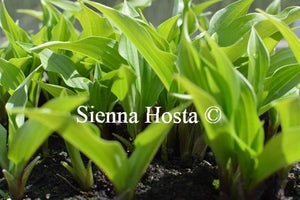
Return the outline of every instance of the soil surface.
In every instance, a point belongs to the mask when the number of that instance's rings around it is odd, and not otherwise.
[[[184,161],[178,159],[174,159],[167,162],[155,160],[151,163],[142,179],[138,185],[135,194],[134,200],[213,200],[218,199],[219,192],[213,184],[218,177],[217,170],[211,151],[206,156],[203,162],[196,159],[192,159]],[[115,193],[112,185],[101,171],[95,166],[93,167],[95,182],[91,191],[87,192],[81,191],[68,172],[59,162],[68,160],[67,154],[64,149],[64,142],[55,135],[50,138],[51,156],[40,161],[34,169],[29,179],[26,189],[26,194],[25,199],[49,199],[58,200],[62,199],[73,200],[98,199],[103,200],[118,200]],[[292,168],[289,174],[285,194],[281,199],[290,200],[300,200],[300,162]],[[5,191],[8,188],[5,182],[0,176],[0,188]]]
[[[291,199],[300,200],[300,163],[296,163],[292,168],[288,176],[288,180],[285,191],[285,194],[288,199]]]
[[[141,181],[137,187],[134,199],[137,200],[151,200],[155,199],[162,200],[183,200],[187,199],[212,200],[217,199],[218,192],[212,184],[213,180],[217,178],[217,170],[212,165],[205,161],[201,162],[196,162],[190,161],[186,163],[176,160],[164,163],[154,160],[150,165]],[[95,167],[94,168],[94,173],[95,183],[91,192],[82,192],[67,171],[61,166],[60,161],[67,160],[63,152],[52,157],[46,159],[39,163],[32,175],[28,184],[26,197],[32,199],[40,198],[41,199],[66,199],[70,200],[79,199],[97,199],[106,200],[117,199],[113,187],[102,172]]]

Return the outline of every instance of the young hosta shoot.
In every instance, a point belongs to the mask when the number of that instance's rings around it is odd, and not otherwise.
[[[192,75],[184,74],[177,76],[178,81],[193,98],[194,104],[201,118],[206,131],[205,135],[207,143],[215,153],[219,168],[221,194],[223,199],[246,199],[259,195],[258,188],[259,184],[280,169],[285,168],[300,160],[299,137],[300,120],[299,116],[300,102],[299,97],[284,97],[288,94],[294,96],[298,93],[291,93],[300,82],[299,75],[300,70],[298,62],[286,66],[282,64],[278,70],[266,79],[270,66],[270,54],[256,27],[249,30],[250,36],[248,46],[249,61],[248,66],[248,73],[242,74],[233,67],[234,65],[224,52],[208,34],[213,30],[220,33],[227,29],[217,22],[208,33],[203,33],[204,37],[199,40],[205,40],[206,43],[201,43],[201,50],[198,54],[192,53],[196,51],[195,44],[188,40],[190,35],[186,35],[189,48],[185,48],[186,54],[191,55],[188,62],[198,71],[199,79],[195,80]],[[282,126],[282,132],[265,142],[262,123],[259,118],[259,114],[268,110],[275,105],[280,115]],[[300,43],[299,39],[290,31],[289,27],[277,18],[263,13],[269,20],[263,22],[274,24],[289,43],[295,58],[299,57],[297,47]],[[213,106],[217,106],[222,113],[219,123],[211,123],[207,119],[207,109]],[[228,7],[218,14],[225,17],[242,5],[246,6],[248,1],[241,1]],[[222,45],[224,34],[214,38]],[[277,75],[282,69],[284,76],[281,77]],[[208,84],[197,80],[207,80]],[[215,20],[221,16],[215,16]],[[274,81],[272,85],[268,82]],[[179,57],[185,55],[181,53]],[[197,63],[201,60],[201,65]],[[283,97],[287,99],[282,101]]]
[[[72,166],[71,166],[66,162],[62,162],[62,164],[70,173],[71,174],[82,189],[87,191],[90,190],[94,182],[92,167],[92,163],[90,160],[85,168],[84,164],[79,150],[67,142],[66,143],[66,148],[72,164]]]
[[[66,42],[49,42],[30,49],[30,51],[40,53],[41,59],[45,66],[50,57],[46,53],[48,47],[55,52],[69,50],[76,54],[83,55],[97,63],[94,71],[102,73],[100,78],[95,76],[96,81],[91,87],[90,95],[98,97],[100,93],[105,92],[99,85],[99,83],[110,89],[114,96],[118,98],[124,110],[128,113],[134,111],[138,113],[138,117],[141,123],[137,124],[128,124],[128,130],[131,137],[135,138],[137,134],[142,128],[143,117],[146,106],[153,106],[156,102],[163,88],[163,83],[169,87],[172,83],[172,74],[175,69],[174,64],[175,56],[169,52],[169,45],[156,31],[153,27],[132,17],[133,13],[127,11],[124,7],[134,11],[133,5],[137,5],[130,2],[124,2],[122,11],[109,8],[110,12],[116,14],[117,20],[121,20],[123,15],[129,21],[135,34],[144,36],[139,38],[134,37],[129,31],[124,31],[121,26],[119,32],[114,33],[112,27],[106,18],[103,17],[82,3],[71,6],[67,6],[67,2],[51,0],[50,2],[59,7],[73,14],[79,21],[83,28],[83,32],[78,40]],[[141,45],[141,41],[145,41],[144,37],[149,38],[148,45]],[[104,107],[97,102],[94,106],[94,110]],[[84,19],[84,15],[93,18],[93,23]],[[110,111],[111,107],[106,107],[100,111]],[[118,40],[115,40],[115,34],[119,34]],[[103,30],[111,32],[103,35]],[[95,98],[91,98],[90,102],[95,102]],[[52,58],[60,56],[53,54]],[[116,74],[108,80],[106,77],[112,76]],[[111,95],[113,102],[115,98]],[[104,132],[104,136],[109,135]],[[164,65],[164,67],[158,67]]]
[[[93,182],[91,161],[85,167],[80,151],[91,159],[107,176],[122,199],[129,199],[133,197],[135,187],[160,146],[163,143],[162,152],[166,152],[167,144],[175,134],[179,136],[182,155],[189,155],[192,150],[201,148],[200,142],[204,126],[206,142],[215,153],[220,176],[220,189],[224,198],[243,199],[258,196],[259,186],[264,180],[281,169],[285,170],[294,162],[300,160],[299,138],[300,125],[299,118],[299,99],[300,67],[299,40],[288,26],[300,17],[300,7],[290,7],[281,11],[280,0],[275,0],[266,10],[247,14],[253,0],[238,0],[214,14],[209,22],[205,9],[219,0],[212,0],[195,5],[191,0],[179,0],[175,2],[174,15],[156,28],[147,21],[140,10],[150,5],[152,0],[128,0],[115,8],[111,8],[89,0],[80,0],[76,2],[64,0],[41,0],[42,12],[22,11],[41,20],[41,29],[34,35],[28,33],[13,22],[1,0],[0,15],[1,27],[9,41],[1,51],[0,69],[0,165],[9,186],[11,198],[21,199],[24,193],[24,188],[30,173],[38,158],[27,165],[36,151],[54,131],[60,134],[65,140],[71,163],[62,163],[74,177],[83,189],[89,189]],[[70,114],[74,109],[86,102],[85,113],[111,112],[118,101],[126,113],[136,112],[139,123],[128,124],[128,131],[134,142],[132,144],[124,138],[109,131],[105,124],[77,123],[78,117]],[[158,123],[149,125],[143,132],[144,118],[146,107],[161,106],[161,110],[174,112],[186,109],[197,110],[203,122],[198,128],[185,124],[178,124],[169,140],[165,139],[173,124]],[[222,113],[219,123],[209,123],[206,119],[207,109],[212,106],[217,106]],[[193,98],[194,106],[184,105],[176,107],[186,100],[176,98],[186,91]],[[264,133],[263,124],[259,117],[266,113],[270,116],[269,133]],[[273,51],[283,36],[289,44],[289,48],[278,51]],[[131,153],[129,157],[120,142],[103,139],[112,138],[112,134],[130,148]],[[81,24],[82,30],[76,30],[75,19]],[[41,108],[37,108],[42,99],[47,101]],[[276,133],[281,122],[281,133]],[[177,81],[173,80],[177,73]]]
[[[25,107],[30,98],[29,97],[30,92],[27,88],[31,86],[31,79],[35,80],[40,76],[34,76],[40,73],[40,68],[38,68],[25,78],[17,88],[12,88],[12,83],[20,81],[18,76],[14,76],[14,74],[7,74],[6,79],[10,81],[2,81],[1,85],[5,88],[12,89],[12,94],[9,98],[6,104],[6,108],[9,120],[8,129],[7,131],[1,124],[1,148],[1,158],[0,164],[5,178],[8,184],[10,196],[14,199],[21,199],[24,195],[26,183],[33,168],[38,161],[39,157],[37,157],[27,165],[33,155],[32,153],[30,158],[23,158],[21,162],[17,163],[12,160],[8,157],[7,153],[12,146],[12,141],[26,130],[29,131],[28,128],[32,126],[32,131],[34,131],[35,122],[31,121],[25,122],[24,119],[24,115],[16,115],[10,112],[10,111],[14,106]],[[8,65],[16,70],[13,65],[3,61],[3,66]],[[19,71],[20,75],[23,73]],[[5,71],[9,73],[9,70]]]
[[[173,81],[173,76],[174,72],[176,72],[175,68],[174,63],[176,57],[166,51],[168,47],[163,42],[158,35],[151,35],[143,25],[142,22],[135,20],[129,16],[121,13],[116,10],[95,2],[83,0],[88,4],[94,7],[100,11],[112,21],[124,34],[135,46],[141,54],[150,65],[167,89],[169,90]]]
[[[32,161],[26,166],[28,162],[37,150],[50,135],[52,130],[44,127],[38,122],[34,120],[28,120],[18,127],[14,128],[16,136],[12,137],[12,134],[8,133],[11,138],[11,141],[8,141],[8,145],[6,145],[6,131],[1,125],[1,145],[0,143],[1,155],[0,163],[3,170],[4,177],[7,181],[9,187],[9,191],[11,198],[16,199],[22,199],[25,191],[25,186],[29,176],[33,168],[38,161],[39,157],[36,158]],[[65,103],[69,104],[62,107],[58,106],[55,108],[67,111],[73,110],[74,108],[85,100],[85,98],[70,98],[69,102],[68,99],[63,99]],[[12,115],[16,115],[11,110],[15,108],[7,108],[8,112]],[[50,105],[50,109],[51,108],[50,104],[46,104],[46,106]],[[31,137],[27,135],[32,134]]]
[[[218,35],[218,44],[230,59],[230,60],[234,62],[239,60],[247,51],[248,46],[247,45],[250,36],[251,28],[254,27],[257,32],[265,43],[266,46],[269,52],[272,52],[278,43],[282,38],[280,34],[276,36],[278,32],[277,28],[273,25],[271,21],[267,20],[263,14],[257,13],[248,13],[250,14],[245,14],[237,18],[231,20],[232,22],[227,26],[220,29],[213,28],[209,29],[209,33]],[[249,1],[238,1],[234,3],[240,6],[231,7],[229,6],[222,9],[222,12],[218,11],[215,15],[217,15],[215,24],[220,24],[218,25],[223,26],[224,17],[230,16],[230,13],[240,13],[239,11],[243,9],[248,6]],[[300,16],[300,8],[295,6],[286,8],[275,16],[283,22],[287,24],[290,24],[296,21]]]
[[[50,129],[57,132],[68,142],[77,148],[92,160],[107,176],[112,182],[115,187],[118,194],[122,196],[123,199],[131,199],[134,193],[135,188],[147,167],[155,155],[158,149],[167,135],[173,124],[171,123],[155,123],[146,128],[147,129],[138,135],[134,142],[135,150],[128,159],[127,154],[120,143],[115,141],[109,141],[99,138],[98,130],[94,125],[86,123],[84,124],[77,123],[76,117],[71,115],[65,110],[57,110],[56,106],[60,108],[64,104],[62,99],[58,98],[51,101],[41,108],[39,109],[34,108],[22,110],[15,109],[14,112],[20,113],[24,113],[32,120],[38,120],[41,124],[41,128]],[[19,155],[15,154],[17,150],[27,148],[20,143],[11,150],[10,157],[16,161],[20,159]],[[188,106],[184,105],[173,110],[172,112],[180,112]],[[26,137],[30,138],[34,136],[32,133],[27,133]]]

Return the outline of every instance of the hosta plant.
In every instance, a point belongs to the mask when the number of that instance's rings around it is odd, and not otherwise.
[[[298,51],[300,42],[296,36],[283,21],[291,17],[285,14],[293,11],[294,16],[299,15],[299,7],[288,8],[277,16],[273,16],[262,11],[258,13],[245,14],[252,1],[237,1],[218,12],[212,17],[210,26],[206,32],[200,25],[199,29],[203,34],[192,42],[186,28],[185,37],[186,45],[185,54],[191,55],[188,64],[198,76],[196,80],[193,76],[181,75],[177,76],[178,81],[192,97],[205,129],[206,142],[214,151],[218,164],[222,199],[251,199],[260,198],[260,184],[277,171],[288,167],[300,159],[298,138],[300,120],[299,115],[299,92],[297,87],[300,82],[299,72],[299,55]],[[281,132],[266,141],[262,123],[259,116],[269,110],[274,105],[279,113],[281,121]],[[290,58],[280,63],[276,55],[283,52],[274,52],[273,49],[283,36],[289,44],[291,49],[288,54]],[[221,122],[211,123],[205,119],[207,109],[212,106],[217,106],[222,112]],[[232,35],[238,28],[242,34],[236,33]],[[237,52],[232,51],[242,44]],[[238,15],[236,19],[231,15]],[[265,29],[265,25],[271,28]],[[281,18],[284,14],[286,18]]]
[[[134,193],[135,188],[147,167],[155,155],[159,147],[168,133],[172,126],[172,123],[165,124],[160,122],[151,125],[138,135],[134,142],[135,149],[129,158],[119,142],[115,141],[109,141],[99,138],[99,130],[95,125],[87,123],[85,124],[77,123],[78,116],[73,116],[65,110],[60,110],[61,106],[72,107],[69,105],[80,105],[85,98],[81,97],[65,97],[52,100],[47,103],[41,108],[26,109],[26,110],[16,108],[11,111],[14,113],[25,113],[30,119],[40,121],[40,129],[44,129],[58,132],[65,140],[80,150],[91,159],[92,159],[99,168],[104,171],[115,187],[117,192],[122,199],[131,199]],[[16,153],[20,150],[27,149],[29,144],[20,143],[23,138],[29,138],[34,137],[34,133],[28,133],[14,142],[17,144],[10,152],[10,156],[16,163],[22,158],[23,154],[28,155],[26,151],[22,154]],[[171,111],[173,112],[178,112],[184,109],[188,105],[184,105]],[[36,146],[39,144],[41,139],[37,139],[35,143],[30,144]]]
[[[3,1],[1,3],[1,25],[9,42],[1,52],[0,73],[1,108],[5,108],[6,112],[1,111],[1,157],[0,162],[8,181],[13,177],[17,180],[22,180],[23,189],[30,170],[24,170],[25,165],[53,132],[57,133],[65,140],[71,163],[62,162],[83,189],[89,189],[93,183],[90,161],[85,168],[81,152],[94,162],[106,175],[112,183],[121,199],[129,199],[133,197],[135,188],[160,146],[163,158],[167,158],[167,148],[171,146],[177,151],[177,142],[182,159],[196,153],[204,153],[207,144],[214,153],[218,165],[221,195],[223,199],[251,199],[260,198],[265,180],[280,170],[286,173],[292,163],[300,160],[299,139],[299,109],[300,55],[299,55],[300,43],[288,25],[300,18],[300,7],[291,7],[281,10],[280,1],[276,0],[265,11],[247,12],[254,0],[238,0],[210,16],[204,10],[218,1],[213,0],[196,4],[190,0],[176,0],[172,16],[156,28],[145,19],[141,10],[149,5],[152,1],[126,1],[113,8],[92,1],[82,0],[75,2],[63,0],[41,0],[42,12],[27,10],[20,11],[41,19],[41,28],[36,34],[28,33],[14,23],[5,9]],[[128,135],[119,135],[112,133],[108,124],[90,123],[76,115],[77,107],[85,105],[85,114],[101,112],[113,112],[118,105],[125,113],[136,112],[139,123],[126,124]],[[198,112],[202,122],[196,125],[178,124],[172,129],[173,124],[159,123],[145,124],[146,107],[160,106],[163,111],[178,112],[186,109]],[[218,107],[222,113],[219,123],[210,123],[207,119],[207,109],[212,106]],[[283,37],[288,42],[289,48],[277,51],[276,46]],[[16,187],[9,183],[12,198],[21,198],[23,190],[15,196]],[[267,121],[260,120],[267,115]],[[129,153],[123,148],[122,144],[126,146]],[[81,27],[74,25],[78,21]],[[77,123],[82,120],[88,123]]]
[[[19,199],[23,197],[25,186],[30,173],[38,159],[34,159],[34,161],[26,167],[26,165],[31,158],[30,156],[19,163],[15,163],[7,157],[7,152],[10,148],[15,137],[20,137],[19,135],[26,130],[34,133],[38,132],[29,122],[25,122],[25,119],[23,115],[17,116],[10,113],[9,110],[14,107],[34,107],[38,105],[40,96],[41,89],[40,84],[49,91],[53,96],[60,94],[58,91],[66,91],[66,93],[70,92],[62,87],[56,87],[39,82],[42,80],[43,69],[35,54],[28,53],[25,49],[18,47],[13,48],[13,46],[17,41],[22,42],[29,42],[32,38],[23,30],[14,23],[7,12],[3,2],[1,2],[1,21],[2,27],[9,41],[8,46],[2,53],[1,64],[1,78],[0,82],[1,98],[1,107],[6,108],[7,113],[1,113],[1,117],[3,125],[1,125],[1,167],[8,183],[11,196],[15,199]],[[85,169],[84,167],[78,150],[68,144],[68,151],[70,151],[71,162],[76,166],[72,167],[65,163],[62,164],[68,169],[78,182],[83,189],[88,190],[93,183],[93,179],[91,169],[91,163]],[[31,155],[47,140],[47,133],[45,137],[39,136],[42,138],[41,143],[33,148]],[[20,54],[25,54],[18,58],[17,58]],[[27,128],[24,129],[25,123]],[[6,115],[8,115],[8,119],[6,119]],[[30,137],[27,141],[31,141]]]

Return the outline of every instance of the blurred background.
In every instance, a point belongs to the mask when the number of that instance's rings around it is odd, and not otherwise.
[[[38,26],[38,21],[31,17],[23,14],[17,13],[17,9],[33,9],[40,10],[40,0],[6,0],[5,2],[8,10],[13,19],[19,21],[20,26],[27,30],[37,30]],[[146,17],[150,22],[156,26],[168,18],[172,15],[172,11],[174,0],[155,0],[150,8],[145,8],[144,13]],[[255,0],[255,1],[251,8],[252,12],[256,8],[265,9],[273,0]],[[211,11],[216,11],[237,0],[223,0],[208,9]],[[300,0],[282,0],[282,8],[294,5],[300,6]],[[124,0],[95,0],[95,1],[111,6],[113,6],[123,1]],[[196,3],[200,2],[204,2],[206,0],[195,0],[192,2]]]

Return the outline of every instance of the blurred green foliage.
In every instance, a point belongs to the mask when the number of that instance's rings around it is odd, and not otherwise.
[[[16,9],[38,9],[40,6],[39,1],[33,0],[7,0],[6,2],[8,10],[14,20],[19,20],[22,27],[26,29],[36,29],[37,21],[31,17],[16,13]],[[144,13],[148,20],[152,22],[155,26],[161,23],[172,15],[172,11],[173,5],[174,0],[155,0],[152,7],[144,9]],[[260,8],[265,9],[273,0],[256,0],[250,9],[252,12],[256,8]],[[211,11],[216,11],[235,1],[236,0],[223,0],[210,8]],[[300,5],[300,0],[282,0],[282,7],[287,7],[292,5],[295,6]],[[123,1],[121,0],[93,0],[110,6],[118,5],[117,4]],[[194,3],[204,2],[204,0],[193,0]]]

